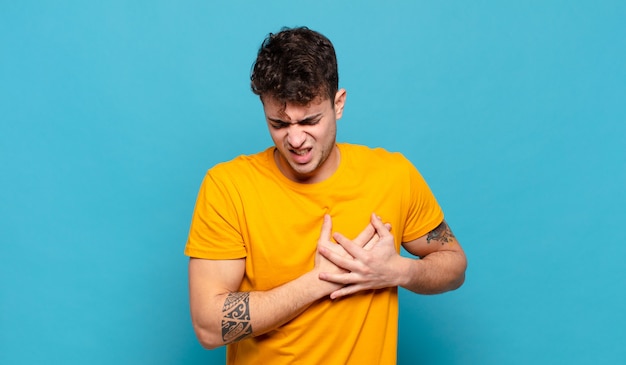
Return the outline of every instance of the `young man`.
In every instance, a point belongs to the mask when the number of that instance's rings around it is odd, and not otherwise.
[[[338,88],[337,62],[333,46],[325,36],[306,28],[296,28],[269,35],[261,46],[251,75],[252,91],[260,96],[273,146],[255,155],[243,156],[215,166],[207,172],[198,196],[185,253],[190,257],[189,278],[192,321],[198,338],[207,349],[227,345],[227,364],[392,364],[396,362],[398,307],[397,287],[401,286],[416,293],[431,294],[457,289],[463,282],[466,265],[465,255],[443,218],[443,213],[427,185],[413,165],[399,153],[336,142],[336,125],[345,105],[346,91]],[[416,258],[399,256],[401,245]]]

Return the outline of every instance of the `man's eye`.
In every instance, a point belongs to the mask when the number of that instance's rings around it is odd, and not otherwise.
[[[317,119],[313,120],[303,121],[299,123],[301,125],[308,126],[317,125],[315,124],[319,123],[319,119]]]

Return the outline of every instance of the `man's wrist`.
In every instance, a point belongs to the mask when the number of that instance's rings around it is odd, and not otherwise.
[[[323,280],[319,278],[321,272],[316,268],[315,268],[304,275],[305,283],[306,287],[310,289],[312,294],[316,297],[316,300],[325,297],[329,295],[333,292],[342,287],[343,285]]]
[[[401,287],[406,288],[410,286],[412,282],[414,277],[418,275],[419,268],[421,264],[420,260],[414,259],[409,258],[400,256],[397,265],[393,266],[398,269],[398,270],[395,276],[398,281],[396,284]]]

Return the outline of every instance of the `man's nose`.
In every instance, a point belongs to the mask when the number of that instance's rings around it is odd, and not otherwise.
[[[287,141],[291,147],[298,148],[302,146],[306,140],[306,133],[303,127],[297,124],[292,124],[294,125],[289,126],[287,138]]]

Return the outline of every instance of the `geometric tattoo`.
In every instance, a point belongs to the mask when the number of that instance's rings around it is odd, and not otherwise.
[[[427,236],[427,243],[430,243],[431,239],[439,242],[443,245],[445,243],[452,242],[455,237],[447,224],[444,219],[440,225],[430,232]]]
[[[225,343],[229,343],[238,341],[252,334],[252,329],[250,321],[249,304],[249,292],[237,292],[235,293],[230,293],[226,299],[222,310],[223,314],[222,325],[222,338]]]

